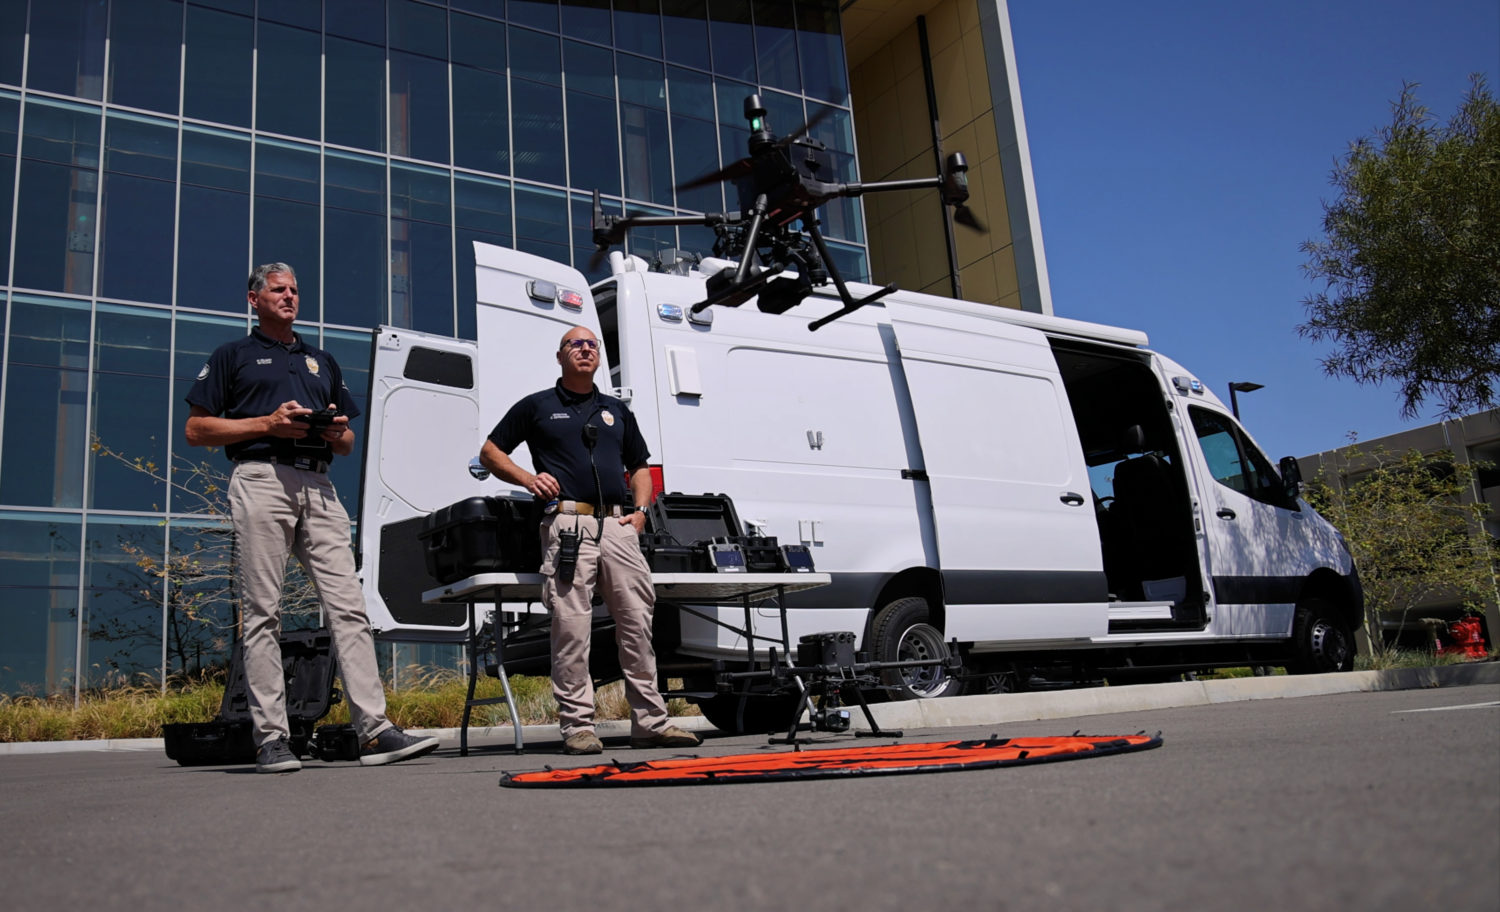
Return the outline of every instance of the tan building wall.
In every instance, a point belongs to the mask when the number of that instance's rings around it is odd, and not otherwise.
[[[1021,116],[1010,53],[1008,13],[1003,0],[858,0],[842,12],[862,182],[929,177],[939,174],[918,18],[924,23],[942,155],[961,150],[969,161],[970,209],[989,230],[985,235],[954,224],[952,258],[943,221],[947,216],[935,189],[871,194],[864,197],[873,281],[940,295],[954,294],[951,266],[956,259],[961,296],[971,301],[1051,313]]]

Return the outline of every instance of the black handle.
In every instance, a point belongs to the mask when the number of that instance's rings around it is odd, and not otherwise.
[[[1232,520],[1236,518],[1236,513],[1230,509],[1221,507],[1216,513],[1219,518],[1227,520]]]
[[[1082,495],[1074,492],[1065,492],[1060,496],[1060,500],[1065,504],[1073,506],[1081,506],[1085,501]]]

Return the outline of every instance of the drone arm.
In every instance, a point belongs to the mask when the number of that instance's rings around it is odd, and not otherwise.
[[[867,183],[853,182],[841,185],[839,196],[856,197],[861,196],[867,193],[905,190],[934,188],[942,186],[942,177],[931,177]]]
[[[751,262],[755,254],[757,237],[767,209],[767,199],[764,193],[756,197],[752,209],[752,218],[745,239],[745,245],[737,269],[734,280],[736,285],[743,283],[748,273]]]

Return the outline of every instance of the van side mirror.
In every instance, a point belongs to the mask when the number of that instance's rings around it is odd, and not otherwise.
[[[470,459],[468,467],[468,472],[475,480],[482,481],[489,479],[491,473],[480,462],[477,456]]]
[[[1298,460],[1294,457],[1287,456],[1281,459],[1279,463],[1279,470],[1283,485],[1283,491],[1288,501],[1294,504],[1302,494],[1303,483]]]

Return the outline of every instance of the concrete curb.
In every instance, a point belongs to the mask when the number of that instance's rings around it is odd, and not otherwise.
[[[1344,693],[1401,690],[1500,683],[1500,662],[1490,661],[1459,665],[1315,675],[1257,677],[1012,694],[971,696],[872,705],[872,712],[881,728],[933,728],[979,726],[999,723],[1076,717],[1252,700],[1279,699]],[[164,751],[163,739],[116,739],[110,740],[0,743],[0,757],[86,751]],[[469,727],[471,745],[506,746],[513,740],[510,726]],[[556,725],[524,725],[524,742],[551,742],[561,739]],[[598,722],[596,730],[602,739],[629,737],[628,720]],[[672,723],[689,731],[715,730],[702,716],[674,716]],[[412,730],[413,734],[439,736],[446,748],[458,745],[458,728]],[[851,710],[852,727],[858,731],[870,728],[856,707]]]
[[[1148,684],[1030,693],[972,696],[873,705],[871,711],[881,728],[937,728],[1096,715],[1252,700],[1275,699],[1346,693],[1414,689],[1500,683],[1500,662],[1493,661],[1461,665],[1313,675],[1254,677],[1159,684]],[[862,713],[855,710],[850,715],[855,729],[869,730]]]

